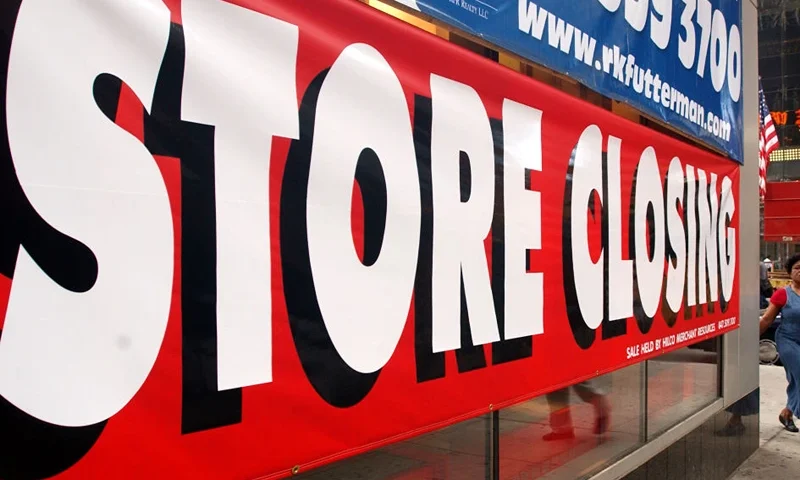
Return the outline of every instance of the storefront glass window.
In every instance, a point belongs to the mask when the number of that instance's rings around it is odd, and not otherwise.
[[[720,340],[712,339],[525,402],[436,431],[392,445],[300,475],[303,480],[332,479],[420,480],[491,479],[514,480],[548,478],[589,478],[600,470],[713,402],[719,395],[718,353]],[[493,452],[496,431],[497,451]],[[493,476],[496,467],[499,477]]]
[[[499,411],[499,450],[500,478],[506,480],[546,478],[586,478],[612,461],[631,451],[642,443],[642,378],[643,366],[638,364]]]
[[[491,479],[491,442],[492,416],[489,414],[367,453],[363,455],[316,470],[296,477],[305,480],[436,480]]]
[[[719,340],[717,338],[697,343],[692,346],[668,353],[647,361],[647,437],[651,439],[710,404],[719,396],[719,365]]]

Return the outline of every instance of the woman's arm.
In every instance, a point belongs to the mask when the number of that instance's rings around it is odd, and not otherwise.
[[[759,319],[760,335],[764,333],[774,321],[780,311],[780,307],[776,306],[774,303],[770,302],[763,316]]]

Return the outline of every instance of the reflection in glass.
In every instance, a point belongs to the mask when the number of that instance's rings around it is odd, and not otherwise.
[[[585,478],[640,445],[642,412],[642,367],[640,363],[598,378],[499,411],[500,447],[500,480],[516,480],[542,478]]]
[[[490,456],[491,438],[491,415],[484,415],[461,423],[392,445],[294,477],[306,480],[445,480],[479,479],[490,478],[491,472]]]
[[[760,410],[759,399],[759,390],[756,389],[727,408],[726,412],[730,414],[724,427],[715,432],[717,436],[730,437],[736,437],[745,435],[747,428],[743,417],[749,417],[758,414]],[[756,430],[755,435],[759,435]]]
[[[718,339],[711,339],[686,348],[663,354],[647,362],[647,438],[652,439],[710,404],[719,397],[718,374]]]

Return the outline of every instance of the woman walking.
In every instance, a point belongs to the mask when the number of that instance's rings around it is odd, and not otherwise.
[[[543,440],[547,441],[568,440],[574,439],[575,435],[569,402],[569,387],[547,394],[546,398],[551,410],[550,417],[550,426],[552,431],[543,436]],[[586,381],[574,385],[571,387],[584,402],[593,405],[595,412],[595,423],[593,433],[598,436],[603,434],[608,430],[610,415],[610,406],[604,394],[590,381]]]
[[[775,292],[772,296],[766,311],[760,320],[760,333],[763,334],[776,318],[777,314],[781,312],[781,322],[775,334],[775,339],[780,357],[785,369],[788,382],[787,393],[787,404],[779,416],[779,420],[786,430],[795,433],[799,431],[793,420],[793,415],[800,413],[800,255],[794,255],[788,259],[785,266],[791,278],[790,285]]]

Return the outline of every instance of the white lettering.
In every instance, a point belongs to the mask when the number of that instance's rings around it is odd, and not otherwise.
[[[670,36],[672,21],[673,0],[653,0],[652,5],[654,12],[650,12],[650,35],[652,40],[657,47],[663,50],[667,48],[670,40]]]
[[[609,136],[607,147],[608,152],[606,165],[608,182],[607,186],[608,192],[607,204],[608,220],[608,240],[607,253],[608,257],[609,309],[609,319],[614,320],[625,320],[633,314],[633,260],[622,260],[622,221],[621,214],[622,210],[621,201],[621,140],[613,136]]]
[[[431,79],[432,113],[431,142],[431,166],[434,213],[433,239],[432,322],[434,353],[461,348],[460,331],[460,286],[463,279],[473,344],[478,345],[498,341],[499,337],[484,243],[492,225],[494,202],[494,147],[490,124],[485,108],[477,92],[472,87],[432,74]],[[460,178],[460,152],[467,154],[470,168],[470,193],[467,201],[461,202],[461,185],[453,179]]]
[[[573,255],[575,286],[578,303],[584,321],[591,330],[599,327],[603,318],[604,288],[597,288],[603,285],[603,253],[597,262],[592,261],[588,247],[589,243],[587,227],[587,203],[591,195],[597,194],[602,202],[607,201],[602,196],[602,133],[596,125],[591,125],[583,131],[574,153],[574,161],[570,217],[571,227],[571,247]]]
[[[716,244],[717,240],[716,229],[717,211],[716,174],[710,175],[713,183],[711,187],[711,201],[709,205],[709,186],[705,170],[697,169],[698,181],[698,198],[697,207],[699,222],[697,245],[698,251],[697,271],[698,275],[698,303],[702,305],[709,301],[714,302],[717,298],[718,289],[717,282],[717,257]],[[712,296],[708,298],[708,288]]]
[[[543,273],[527,273],[525,259],[528,249],[541,249],[541,194],[528,189],[526,183],[526,169],[538,171],[542,170],[542,156],[541,135],[542,111],[505,99],[503,107],[504,157],[505,290],[505,311],[504,338],[508,339],[544,333],[543,316]]]
[[[685,178],[680,160],[676,157],[670,162],[667,179],[666,213],[667,219],[667,232],[669,236],[669,242],[674,258],[667,260],[667,277],[666,300],[671,312],[678,312],[681,306],[686,277],[686,242],[684,225],[680,212],[684,207],[683,199]],[[685,209],[684,216],[688,216]]]
[[[621,0],[598,0],[604,8],[610,12],[616,12],[620,6],[621,4]]]
[[[98,0],[90,4],[75,0],[25,0],[19,10],[8,66],[7,102],[8,138],[16,173],[27,198],[44,220],[61,232],[84,243],[94,253],[99,268],[95,284],[86,292],[68,291],[48,276],[23,247],[18,254],[0,346],[0,394],[19,409],[50,424],[79,427],[107,420],[126,405],[143,384],[156,360],[166,328],[172,294],[174,243],[172,217],[166,188],[155,160],[139,141],[106,118],[94,100],[92,86],[98,74],[111,73],[127,83],[149,111],[169,32],[170,13],[160,0],[129,2]],[[106,13],[102,22],[97,19],[98,10]],[[145,38],[147,42],[134,42],[131,38]]]
[[[530,3],[526,0],[519,0],[518,7],[518,27],[520,31],[531,35],[538,40],[541,40],[546,22],[548,17],[548,13],[545,9],[539,8],[534,3]]]
[[[344,49],[330,70],[321,88],[317,106],[307,198],[308,247],[315,288],[324,323],[337,351],[350,367],[361,373],[371,373],[383,367],[392,355],[406,323],[414,284],[420,234],[419,230],[421,211],[418,174],[414,160],[413,139],[406,100],[401,83],[390,66],[377,50],[367,44],[353,44]],[[365,148],[371,148],[379,158],[386,184],[387,214],[380,254],[374,264],[365,266],[355,252],[351,227],[351,213],[353,182],[359,158]],[[453,283],[458,292],[458,280]]]
[[[722,178],[721,187],[721,199],[718,230],[719,252],[722,289],[722,295],[726,302],[731,300],[733,290],[733,286],[736,269],[736,228],[728,225],[732,218],[735,212],[735,200],[732,191],[732,181],[726,176]]]
[[[697,184],[695,178],[695,169],[690,165],[686,165],[687,206],[684,210],[684,215],[687,226],[688,248],[686,278],[687,306],[695,306],[697,302],[697,253],[698,247],[696,213],[696,196]]]
[[[626,20],[633,29],[640,32],[643,30],[646,24],[649,7],[649,0],[625,0],[625,10],[624,15]]]
[[[564,53],[569,53],[573,37],[573,32],[574,26],[568,23],[565,23],[563,19],[557,17],[550,12],[548,15],[548,42],[551,47],[558,48]]]
[[[272,328],[270,218],[270,154],[273,136],[299,138],[295,73],[298,42],[298,27],[229,3],[210,0],[185,0],[181,5],[186,45],[186,58],[182,105],[183,120],[214,126],[214,167],[216,214],[216,293],[218,388],[223,390],[272,382]]]
[[[664,226],[664,198],[655,150],[651,147],[647,147],[642,154],[636,172],[635,201],[634,208],[635,252],[635,264],[640,301],[645,314],[650,318],[654,318],[658,309],[664,277],[664,255],[665,249]],[[653,213],[653,224],[649,234],[648,215],[650,209]],[[651,241],[654,247],[651,252],[648,245]]]

